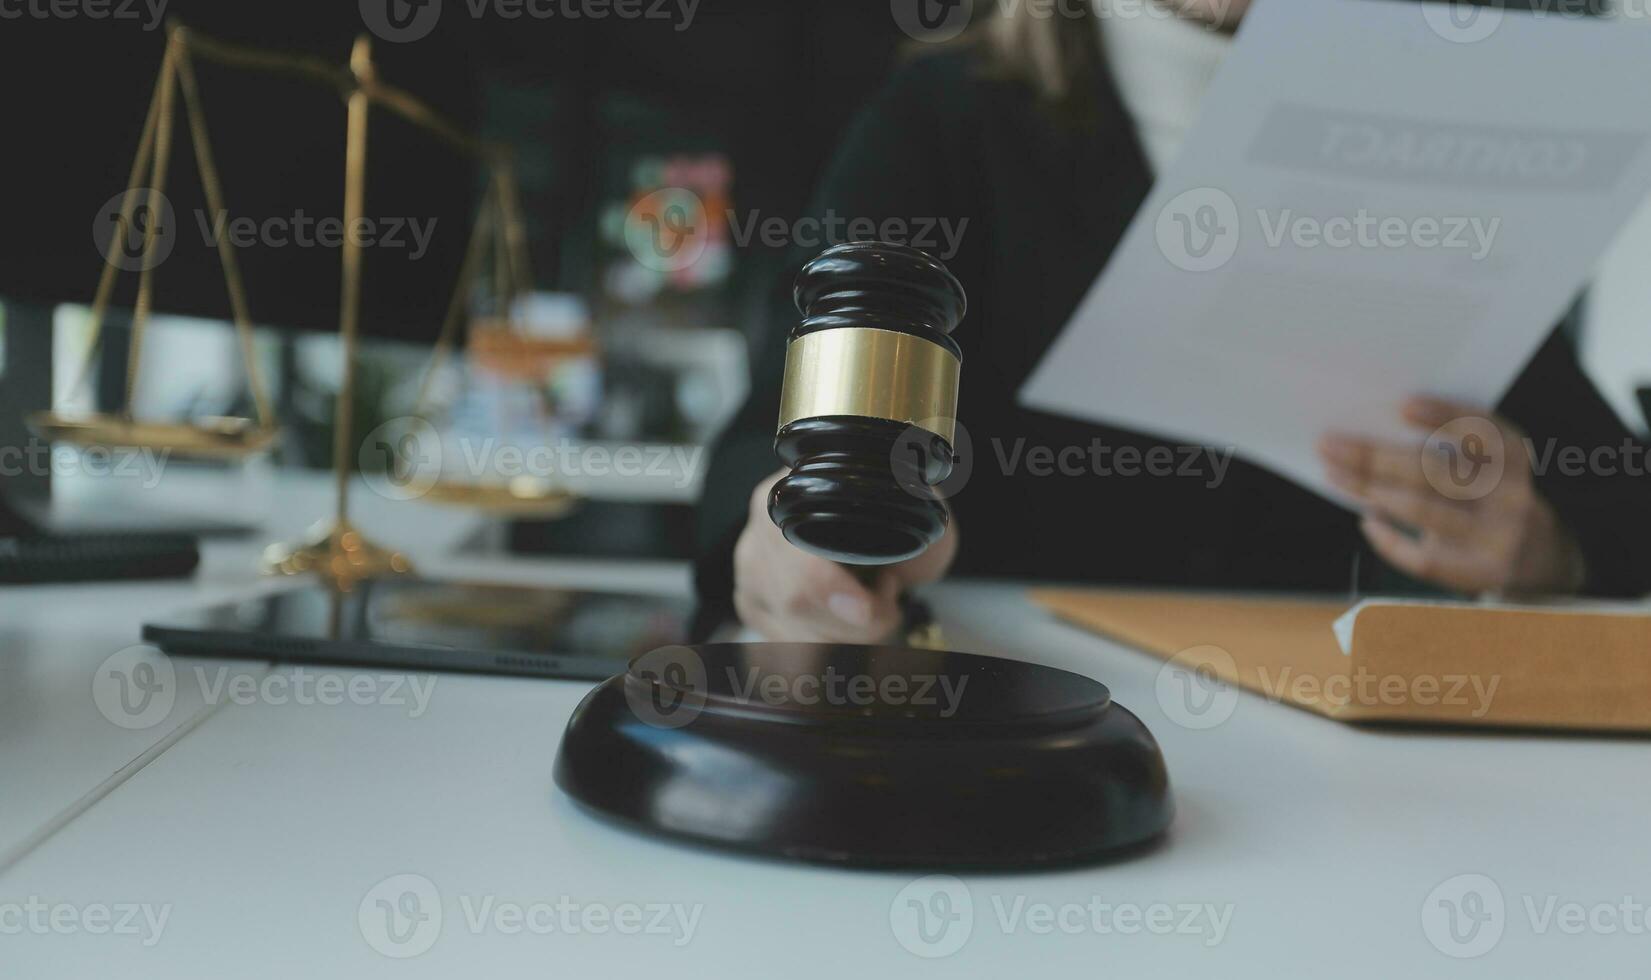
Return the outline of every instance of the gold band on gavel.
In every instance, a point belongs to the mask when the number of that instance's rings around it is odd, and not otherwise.
[[[779,428],[800,419],[828,416],[863,416],[917,425],[952,442],[954,437],[960,362],[949,350],[931,341],[903,332],[861,327],[848,327],[812,332],[789,342],[780,409]]]

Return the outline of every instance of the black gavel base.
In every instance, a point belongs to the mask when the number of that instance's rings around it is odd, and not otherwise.
[[[1105,685],[1067,671],[999,658],[894,647],[755,643],[663,648],[634,661],[627,672],[594,688],[573,713],[556,759],[555,782],[592,812],[645,832],[790,859],[852,866],[951,869],[1023,869],[1084,863],[1155,840],[1167,829],[1173,810],[1163,758],[1153,737],[1134,715],[1112,701]]]

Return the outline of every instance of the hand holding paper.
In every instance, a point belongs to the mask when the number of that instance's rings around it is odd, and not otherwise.
[[[1352,0],[1266,0],[1248,14],[1178,159],[1160,178],[1097,282],[1021,391],[1023,404],[1188,442],[1226,447],[1351,507],[1362,503],[1328,476],[1315,448],[1327,432],[1355,436],[1416,453],[1427,432],[1405,422],[1398,408],[1417,393],[1437,396],[1487,414],[1576,297],[1603,251],[1651,185],[1651,118],[1643,107],[1643,76],[1651,39],[1634,25],[1499,11],[1494,33],[1466,38],[1440,28],[1433,5]],[[1562,542],[1542,541],[1541,513],[1495,516],[1500,532],[1518,525],[1541,558],[1507,579],[1552,582]],[[1448,559],[1384,536],[1380,542],[1395,562],[1430,565]],[[1500,497],[1469,515],[1443,510],[1428,516],[1454,529],[1487,516]],[[1485,555],[1454,573],[1453,581],[1484,582]]]
[[[1328,435],[1318,444],[1331,484],[1366,509],[1361,528],[1377,552],[1396,568],[1416,577],[1467,593],[1566,594],[1580,589],[1586,574],[1579,546],[1535,488],[1524,435],[1510,422],[1470,406],[1423,398],[1407,402],[1402,413],[1406,422],[1428,438],[1420,455],[1412,443],[1397,444],[1340,434]]]

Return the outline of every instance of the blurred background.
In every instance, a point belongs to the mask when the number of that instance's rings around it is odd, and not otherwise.
[[[426,102],[462,129],[512,147],[532,290],[505,312],[477,288],[458,357],[431,384],[441,427],[506,444],[562,439],[565,446],[643,446],[642,467],[674,467],[631,490],[612,478],[585,485],[579,521],[512,521],[510,541],[519,548],[614,554],[686,555],[702,448],[744,395],[748,343],[789,326],[756,323],[757,297],[781,270],[785,250],[732,236],[725,216],[795,219],[845,123],[882,82],[905,40],[885,4],[823,0],[649,0],[631,5],[643,16],[592,18],[561,4],[378,1],[263,4],[152,0],[114,16],[41,17],[0,23],[0,80],[7,88],[6,226],[11,244],[0,272],[5,374],[0,446],[23,441],[19,408],[113,409],[122,403],[135,273],[124,271],[88,385],[75,385],[86,352],[88,309],[102,264],[94,230],[118,209],[164,50],[166,18],[223,41],[300,54],[342,68],[358,35],[369,36],[378,77]],[[195,60],[205,118],[230,217],[260,223],[237,251],[257,332],[257,355],[284,430],[268,466],[328,467],[339,379],[339,248],[314,245],[321,219],[342,214],[345,115],[339,94],[311,81]],[[383,241],[364,250],[361,313],[364,342],[355,398],[357,435],[413,411],[487,181],[479,162],[388,111],[374,110],[370,125],[365,210]],[[165,190],[173,230],[155,274],[155,316],[145,339],[133,414],[162,419],[253,414],[201,179],[180,104]],[[690,189],[703,227],[691,264],[652,261],[625,238],[649,208],[680,218],[668,195]],[[6,480],[12,498],[46,494],[40,473]],[[484,329],[510,313],[510,335]]]
[[[88,308],[103,262],[98,241],[124,188],[164,49],[168,17],[218,39],[345,64],[355,37],[368,35],[378,76],[423,100],[465,130],[512,147],[531,283],[507,310],[482,287],[470,290],[458,357],[432,375],[428,402],[419,396],[487,180],[477,161],[386,110],[371,114],[365,207],[383,241],[364,250],[361,366],[354,399],[358,437],[417,411],[438,423],[449,464],[464,446],[641,447],[647,475],[585,479],[578,521],[519,518],[505,522],[504,542],[517,551],[638,556],[687,556],[705,446],[743,397],[751,345],[780,341],[789,325],[761,322],[761,296],[786,270],[788,251],[740,234],[730,221],[795,220],[847,122],[878,88],[909,42],[882,0],[629,0],[639,17],[567,17],[565,6],[496,0],[226,3],[221,0],[114,0],[122,16],[23,16],[0,22],[0,82],[6,87],[5,256],[0,273],[0,448],[28,442],[21,415],[29,409],[113,410],[125,399],[126,331],[136,275],[124,273],[86,385],[75,384],[88,351]],[[344,109],[338,93],[305,80],[196,61],[204,112],[231,217],[258,223],[239,255],[256,330],[257,359],[278,411],[283,439],[253,467],[326,469],[339,381],[339,248],[302,244],[305,224],[340,215],[343,207]],[[200,176],[180,112],[165,189],[173,233],[155,276],[155,308],[133,405],[137,416],[168,419],[253,414]],[[1644,430],[1635,392],[1651,362],[1651,209],[1609,257],[1587,305],[1584,357],[1625,419]],[[692,262],[654,261],[628,237],[682,220],[684,207],[698,210]],[[50,499],[49,474],[23,471],[0,484],[12,500]],[[78,520],[60,477],[55,506],[67,523]],[[93,493],[80,507],[108,519],[110,501]],[[572,477],[565,452],[544,478]]]

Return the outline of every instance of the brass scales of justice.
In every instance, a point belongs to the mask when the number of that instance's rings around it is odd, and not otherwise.
[[[423,418],[434,378],[449,357],[459,323],[467,311],[469,288],[491,261],[492,289],[507,334],[513,332],[512,301],[532,287],[510,148],[472,136],[409,93],[378,78],[366,36],[356,38],[347,68],[310,56],[265,50],[216,40],[173,21],[168,23],[166,47],[107,253],[111,255],[142,205],[150,216],[159,213],[168,170],[177,96],[181,92],[206,204],[216,214],[227,214],[221,181],[211,150],[193,57],[236,69],[284,75],[334,88],[346,106],[344,228],[363,217],[369,108],[379,105],[483,163],[488,175],[441,330],[421,385],[414,416]],[[141,447],[193,458],[237,460],[269,450],[279,432],[253,345],[251,314],[233,243],[221,234],[216,243],[256,417],[203,417],[184,422],[140,420],[132,414],[145,330],[152,313],[158,222],[150,219],[144,227],[126,370],[125,405],[116,413],[34,412],[28,426],[43,439],[86,447]],[[280,575],[314,574],[343,592],[361,579],[412,572],[412,563],[403,552],[371,542],[349,520],[354,384],[358,368],[361,250],[359,236],[345,235],[341,244],[342,271],[338,318],[344,368],[335,408],[332,469],[335,483],[335,513],[317,523],[302,542],[269,544],[262,557],[265,572]],[[429,502],[471,507],[499,515],[549,518],[564,515],[574,504],[573,495],[544,480],[514,480],[504,484],[464,483],[438,479],[424,496]],[[117,264],[108,260],[101,273],[92,305],[86,356],[70,393],[83,388],[91,374],[114,290]],[[588,354],[593,347],[559,344],[562,354]]]

